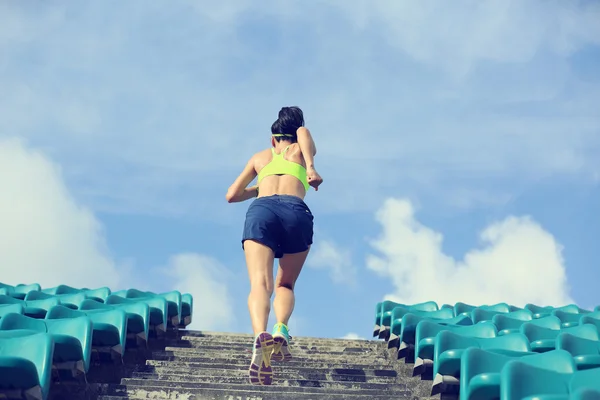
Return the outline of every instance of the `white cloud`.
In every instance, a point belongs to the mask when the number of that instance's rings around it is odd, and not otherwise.
[[[298,3],[232,1],[210,5],[184,0],[163,5],[131,1],[118,8],[102,1],[31,8],[24,3],[0,6],[0,50],[8,61],[0,65],[0,132],[16,132],[38,145],[50,148],[66,168],[66,178],[77,195],[99,211],[163,214],[193,214],[220,220],[230,216],[220,193],[236,175],[252,152],[268,144],[268,128],[280,106],[296,102],[303,107],[319,148],[317,163],[328,183],[322,187],[347,200],[341,204],[319,195],[314,198],[330,211],[372,209],[381,195],[400,187],[415,191],[461,188],[455,196],[430,195],[460,207],[489,202],[503,178],[511,182],[499,197],[510,198],[515,185],[557,175],[592,176],[600,170],[598,123],[593,105],[599,102],[598,80],[584,81],[566,56],[588,44],[599,43],[597,2],[496,1],[460,4],[357,0],[353,3],[334,1],[313,5]],[[296,52],[301,51],[311,66],[297,61]],[[491,196],[481,196],[479,188],[493,188]]]
[[[228,289],[227,281],[231,274],[228,269],[217,260],[207,256],[195,253],[183,253],[172,256],[169,260],[167,266],[159,269],[166,275],[173,279],[172,287],[183,293],[191,293],[194,300],[194,311],[192,322],[187,329],[212,330],[218,331],[230,329],[235,320],[231,294]]]
[[[114,288],[121,284],[120,275],[106,245],[102,227],[91,211],[77,202],[71,195],[63,182],[60,168],[37,151],[29,149],[18,139],[0,140],[0,224],[0,276],[3,282],[12,284],[37,282],[46,287],[64,284],[76,287],[94,287],[107,286]]]
[[[92,212],[74,199],[62,179],[61,169],[40,152],[26,147],[20,139],[0,140],[0,236],[0,282],[14,285],[20,283],[39,283],[43,288],[64,284],[75,287],[96,287],[107,286],[113,290],[129,288],[164,291],[175,290],[192,293],[194,300],[194,314],[191,328],[208,329],[227,329],[234,320],[233,310],[227,285],[227,269],[216,260],[199,254],[189,253],[179,254],[169,258],[168,267],[156,270],[157,274],[133,274],[135,259],[125,259],[117,265],[113,260],[106,244],[102,227]]]
[[[345,335],[346,336],[341,337],[341,339],[354,340],[366,340],[365,338],[355,333],[351,332]]]
[[[336,284],[344,284],[354,286],[356,283],[356,267],[353,265],[350,251],[342,248],[329,240],[321,240],[314,244],[308,257],[307,264],[310,267],[323,270],[328,271],[331,278]]]
[[[480,233],[481,247],[468,251],[463,260],[456,260],[442,252],[443,235],[422,224],[415,218],[413,206],[409,201],[398,199],[387,199],[375,216],[382,227],[382,234],[370,243],[380,254],[367,256],[367,267],[382,276],[390,279],[396,290],[386,296],[400,302],[410,303],[433,300],[440,304],[460,301],[473,304],[489,304],[501,302],[522,306],[529,302],[537,304],[559,305],[571,303],[561,246],[554,237],[531,218],[511,216],[490,225]]]

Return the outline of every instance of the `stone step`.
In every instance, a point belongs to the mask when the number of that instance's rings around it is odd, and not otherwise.
[[[234,399],[241,396],[265,400],[285,398],[294,399],[305,399],[312,398],[322,400],[325,396],[337,395],[339,399],[358,395],[371,399],[375,397],[390,399],[396,399],[411,398],[411,393],[402,385],[382,385],[375,389],[349,389],[345,387],[337,388],[333,387],[323,388],[316,387],[286,386],[279,386],[275,383],[270,386],[263,386],[259,387],[248,384],[231,385],[223,384],[213,384],[199,383],[201,384],[143,380],[135,381],[128,379],[127,384],[99,386],[99,395],[124,396],[136,399],[155,398],[182,399]]]
[[[160,360],[146,360],[146,366],[170,367],[179,368],[212,368],[233,369],[248,368],[250,359],[238,360],[224,364],[215,364],[212,359],[196,359],[195,361],[177,360],[178,361]],[[302,368],[325,369],[355,369],[367,371],[368,370],[393,369],[392,361],[388,360],[387,362],[381,364],[333,362],[310,362],[300,363],[292,361],[285,363],[288,368]],[[276,368],[280,363],[273,363]]]
[[[295,347],[290,347],[293,358],[322,358],[326,357],[331,358],[354,358],[359,357],[363,359],[377,359],[385,356],[382,351],[361,350],[354,351],[330,351],[307,350]],[[170,352],[175,355],[196,356],[220,356],[245,355],[249,356],[253,353],[251,347],[216,347],[187,348],[175,347],[166,347],[164,350],[156,353]]]
[[[394,382],[398,380],[398,373],[393,370],[374,370],[346,369],[325,369],[306,368],[302,367],[298,368],[290,368],[286,366],[274,366],[276,373],[291,379],[305,379],[335,381],[350,381],[363,382],[371,381]],[[216,376],[231,377],[247,377],[247,367],[231,369],[225,369],[218,367],[200,368],[183,368],[168,366],[166,367],[149,367],[132,372],[131,377],[141,377],[146,375],[155,374],[159,376],[179,375],[212,377]]]
[[[291,343],[317,343],[329,345],[348,346],[387,346],[387,343],[380,340],[356,340],[352,339],[330,338],[309,337],[305,336],[298,337],[292,335]],[[180,340],[194,341],[211,340],[221,341],[223,340],[237,342],[247,342],[252,343],[254,336],[246,334],[214,333],[210,333],[188,332],[181,332]]]
[[[245,354],[232,355],[222,354],[190,355],[182,354],[178,352],[158,352],[153,355],[153,360],[162,361],[167,361],[175,363],[182,362],[212,363],[223,364],[237,363],[240,364],[249,363],[251,355]],[[383,358],[364,358],[358,357],[354,358],[340,357],[324,357],[315,355],[311,357],[295,357],[286,363],[291,366],[298,365],[304,365],[309,366],[315,364],[335,364],[340,365],[345,364],[358,365],[358,364],[375,366],[390,365],[390,360]]]
[[[334,340],[312,339],[293,337],[290,341],[291,344],[301,345],[322,346],[347,347],[360,347],[383,348],[387,348],[387,343],[383,342],[367,341],[359,341],[355,342],[348,340]],[[196,344],[221,343],[237,343],[247,345],[252,345],[253,341],[253,338],[238,338],[225,336],[221,337],[199,338],[185,336],[178,339],[167,340],[166,342],[172,342]]]
[[[296,341],[295,340],[290,342],[291,347],[305,350],[322,351],[332,351],[336,352],[345,351],[349,352],[372,351],[383,351],[387,349],[387,346],[361,345],[347,345],[336,343],[330,344],[302,342]],[[168,347],[189,348],[213,348],[232,347],[237,348],[252,349],[253,345],[253,341],[239,342],[224,340],[207,340],[205,341],[169,341],[164,344]]]
[[[215,376],[182,375],[172,374],[160,376],[156,374],[136,374],[139,375],[129,378],[123,378],[120,384],[130,386],[142,386],[148,382],[159,384],[199,385],[205,387],[209,385],[213,387],[224,385],[245,385],[249,383],[248,376]],[[392,385],[401,385],[399,383],[383,379],[378,382],[374,381],[367,382],[345,381],[340,380],[332,381],[313,379],[292,379],[286,374],[282,374],[275,370],[273,372],[273,384],[282,387],[304,387],[346,389],[350,390],[369,389],[374,389],[383,390]],[[402,385],[402,389],[406,389],[405,385]]]
[[[363,393],[354,394],[342,393],[329,393],[325,392],[321,393],[293,392],[294,391],[263,393],[260,389],[252,391],[226,390],[217,390],[208,389],[199,394],[182,393],[175,391],[168,392],[162,391],[144,391],[146,390],[127,391],[122,395],[103,395],[96,398],[99,400],[142,400],[146,399],[159,400],[171,400],[175,399],[186,400],[366,400],[391,400],[390,396],[385,394]],[[393,400],[413,399],[409,392],[395,394]]]

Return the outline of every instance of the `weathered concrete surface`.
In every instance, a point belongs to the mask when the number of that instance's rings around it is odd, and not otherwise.
[[[274,383],[270,386],[258,387],[248,384],[247,373],[252,347],[252,335],[211,332],[173,331],[165,339],[152,341],[149,349],[129,349],[122,365],[99,364],[93,365],[88,376],[88,385],[59,384],[54,386],[51,395],[51,399],[92,399],[113,400],[136,399],[173,399],[196,400],[202,399],[253,400],[318,400],[367,399],[371,400],[410,399],[430,399],[431,382],[412,377],[412,367],[397,359],[393,350],[388,350],[385,342],[374,340],[352,340],[294,337],[291,344],[294,360],[284,363],[274,362]]]

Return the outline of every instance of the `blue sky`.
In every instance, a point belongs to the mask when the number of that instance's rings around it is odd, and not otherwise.
[[[78,286],[192,291],[197,302],[194,328],[250,332],[246,303],[248,285],[240,238],[247,203],[231,205],[223,199],[227,188],[253,153],[269,145],[269,128],[282,105],[300,105],[319,149],[315,164],[325,181],[318,193],[310,192],[306,200],[315,215],[315,244],[297,287],[298,298],[291,334],[337,337],[353,333],[367,338],[372,330],[374,304],[385,297],[407,302],[422,301],[488,303],[496,302],[560,304],[573,301],[586,308],[600,303],[597,289],[600,227],[600,24],[600,4],[593,1],[541,1],[431,2],[383,1],[255,2],[236,0],[216,4],[184,0],[145,2],[0,2],[0,282],[13,283],[37,281],[48,287],[62,282]]]

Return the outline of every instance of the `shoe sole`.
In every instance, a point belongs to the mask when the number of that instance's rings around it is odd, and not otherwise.
[[[292,354],[290,353],[288,341],[286,340],[284,336],[280,335],[273,336],[274,346],[273,351],[272,360],[282,362],[280,361],[286,362],[292,360]]]
[[[266,332],[262,332],[255,340],[255,350],[252,355],[252,359],[249,370],[249,375],[250,383],[254,385],[271,385],[273,381],[273,373],[271,363],[271,357],[274,346],[274,340],[272,335]]]

